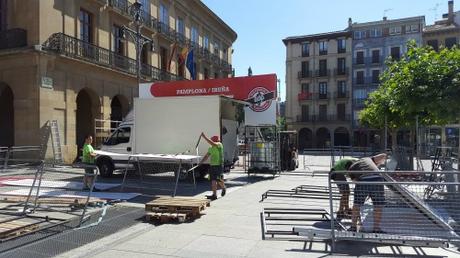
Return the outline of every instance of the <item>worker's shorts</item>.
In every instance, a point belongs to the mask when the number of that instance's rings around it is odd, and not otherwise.
[[[223,179],[223,166],[211,166],[210,169],[210,180],[216,180]]]
[[[382,206],[385,204],[384,185],[359,184],[356,184],[354,191],[354,204],[359,206],[363,205],[365,201],[368,196],[372,199],[373,206]],[[385,180],[379,176],[374,176],[369,178],[363,177],[365,178],[360,178],[358,182],[382,182]]]
[[[347,180],[344,174],[342,173],[331,172],[331,179],[335,181],[343,181],[347,181]],[[350,189],[348,184],[344,183],[338,183],[336,182],[337,186],[339,189],[340,193],[350,193]]]

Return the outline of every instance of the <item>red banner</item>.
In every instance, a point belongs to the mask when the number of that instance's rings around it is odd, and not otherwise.
[[[186,81],[160,82],[154,83],[150,86],[150,94],[154,97],[181,96],[202,95],[223,95],[231,97],[238,100],[243,100],[252,103],[251,109],[256,112],[262,112],[269,108],[272,100],[276,99],[277,95],[276,86],[277,81],[276,74],[268,74],[266,75],[259,75],[242,77],[238,77],[218,79],[196,80]]]

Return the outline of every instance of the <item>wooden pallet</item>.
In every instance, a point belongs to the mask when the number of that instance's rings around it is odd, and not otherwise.
[[[21,235],[38,229],[39,227],[39,223],[35,222],[27,221],[22,221],[18,219],[19,220],[14,220],[1,223],[0,224],[0,239],[4,239],[12,237]]]
[[[210,201],[206,199],[195,198],[187,197],[160,197],[150,202],[145,204],[146,215],[146,219],[151,220],[153,219],[158,220],[161,222],[165,222],[175,220],[182,222],[188,220],[194,219],[200,216],[202,211],[207,207],[210,206]]]
[[[62,205],[77,206],[81,206],[85,204],[88,198],[82,198],[60,197],[42,197],[37,200],[37,204],[51,204]],[[27,201],[27,197],[21,196],[0,196],[0,202],[11,203],[21,203]],[[88,201],[88,205],[100,205],[105,203],[106,201],[102,199],[92,197]],[[34,203],[36,198],[32,197],[29,200],[30,203]]]

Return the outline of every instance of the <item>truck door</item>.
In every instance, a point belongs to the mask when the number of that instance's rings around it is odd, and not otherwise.
[[[107,139],[102,147],[103,150],[106,151],[123,154],[132,154],[131,127],[120,127],[108,138]]]

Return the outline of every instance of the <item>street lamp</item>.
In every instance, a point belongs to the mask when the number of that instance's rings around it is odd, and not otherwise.
[[[145,44],[150,43],[151,51],[155,51],[154,50],[153,40],[141,34],[142,20],[141,11],[142,4],[137,1],[131,5],[131,12],[134,17],[134,23],[137,30],[133,30],[126,26],[122,26],[122,31],[123,35],[128,34],[133,40],[135,44],[136,52],[136,64],[137,78],[138,84],[140,84],[141,76],[141,59],[140,57],[142,49]]]

